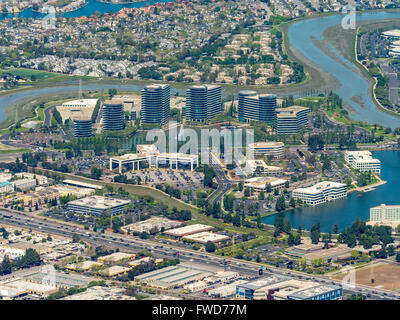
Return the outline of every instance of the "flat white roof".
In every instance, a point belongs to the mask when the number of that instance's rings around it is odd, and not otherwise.
[[[298,188],[292,191],[301,192],[302,192],[310,194],[317,194],[324,190],[334,187],[337,187],[335,188],[346,186],[346,184],[328,181],[323,181],[321,182],[316,184],[312,186],[305,188]]]
[[[214,227],[202,224],[192,224],[194,225],[190,225],[183,227],[174,229],[166,231],[165,233],[170,235],[177,236],[183,236],[187,235],[201,232],[210,230],[214,228]]]
[[[95,106],[98,100],[99,99],[76,99],[78,100],[73,100],[62,103],[63,108],[64,107],[73,106],[85,106],[83,107],[91,106]]]
[[[354,157],[354,161],[358,162],[359,163],[380,163],[380,160],[372,157],[372,155],[370,151],[346,151],[346,154]]]
[[[255,177],[245,180],[245,186],[252,187],[263,187],[265,188],[267,184],[271,184],[271,186],[275,186],[280,185],[286,183],[287,180],[278,178],[266,177]]]
[[[197,233],[185,236],[183,237],[186,239],[196,241],[194,242],[207,243],[208,241],[215,242],[219,242],[227,240],[231,239],[230,238],[230,237],[223,235],[218,234],[210,232],[199,232],[201,233]]]
[[[104,187],[97,185],[88,183],[74,180],[70,179],[65,179],[64,181],[63,179],[63,184],[71,185],[75,186],[79,186],[88,188],[97,189],[101,189]]]
[[[249,147],[252,148],[271,148],[284,147],[284,143],[282,142],[270,141],[267,141],[263,142],[258,142],[249,144]]]
[[[94,208],[101,209],[106,209],[111,208],[122,205],[126,205],[130,203],[130,201],[129,200],[125,200],[114,198],[105,197],[99,196],[92,196],[70,201],[68,204],[87,206]]]

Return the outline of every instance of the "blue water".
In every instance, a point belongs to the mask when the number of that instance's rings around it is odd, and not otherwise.
[[[377,108],[373,102],[368,91],[369,84],[361,75],[360,70],[342,56],[341,57],[332,45],[328,47],[338,58],[342,63],[336,61],[327,55],[324,51],[317,47],[313,40],[323,40],[323,32],[329,27],[341,24],[342,15],[336,15],[304,20],[296,23],[291,26],[288,33],[291,44],[307,58],[319,67],[325,70],[338,80],[339,84],[339,88],[335,90],[343,100],[352,109],[351,118],[357,120],[380,124],[386,127],[395,128],[400,127],[400,118],[384,112]],[[395,20],[400,19],[400,12],[378,12],[374,13],[365,13],[358,15],[356,21],[369,20]],[[356,97],[362,100],[362,103],[358,103],[351,100],[352,97]]]
[[[398,190],[400,183],[400,151],[373,151],[374,157],[381,160],[381,168],[382,172],[381,176],[387,183],[378,187],[373,191],[362,193],[355,192],[350,194],[347,198],[322,205],[313,207],[298,208],[285,212],[285,216],[290,220],[292,226],[296,227],[300,226],[304,229],[309,230],[311,226],[320,221],[322,231],[325,232],[331,231],[336,222],[339,226],[340,230],[351,225],[358,216],[361,220],[365,220],[369,219],[369,211],[371,207],[384,203],[389,205],[400,204],[400,196]],[[267,224],[274,224],[275,216],[263,217],[263,222]]]
[[[87,5],[75,11],[64,13],[60,15],[68,18],[74,17],[91,16],[96,10],[102,13],[117,12],[124,8],[138,8],[143,7],[147,5],[152,5],[156,3],[163,3],[172,2],[175,0],[154,0],[137,2],[133,3],[123,4],[111,4],[107,3],[99,2],[95,0],[87,0]],[[0,14],[0,19],[4,19],[16,17],[21,18],[41,18],[45,16],[45,14],[34,12],[29,8],[18,14]]]

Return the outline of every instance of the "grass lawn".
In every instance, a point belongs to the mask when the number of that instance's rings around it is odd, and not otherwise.
[[[66,178],[82,182],[90,183],[96,185],[103,186],[110,185],[117,189],[121,187],[126,191],[133,195],[144,196],[149,196],[153,198],[157,201],[164,203],[172,208],[175,207],[179,210],[189,210],[193,213],[199,213],[200,209],[196,208],[176,199],[169,196],[163,193],[158,190],[143,186],[125,184],[121,183],[109,182],[100,181],[84,177],[77,176],[72,174],[64,173],[50,170],[42,169],[37,169],[46,172],[50,172],[55,173]]]
[[[19,76],[22,78],[26,78],[29,80],[32,75],[34,75],[35,76],[37,80],[42,80],[61,76],[64,76],[56,73],[28,69],[20,68],[13,68],[11,69],[4,69],[0,71],[0,74],[9,73],[15,76]]]

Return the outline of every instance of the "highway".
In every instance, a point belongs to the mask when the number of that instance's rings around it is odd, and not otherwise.
[[[48,233],[71,238],[75,233],[84,241],[92,244],[96,246],[105,245],[110,248],[116,249],[117,248],[122,251],[135,252],[146,249],[156,256],[171,258],[177,252],[179,252],[179,258],[183,261],[187,261],[206,264],[223,268],[223,264],[226,259],[230,260],[229,269],[235,271],[248,275],[257,275],[262,264],[234,258],[225,258],[212,253],[200,252],[194,250],[183,248],[168,244],[160,243],[135,237],[118,234],[113,234],[90,232],[70,225],[66,225],[61,222],[53,220],[46,220],[40,217],[12,211],[0,210],[0,223],[30,229],[47,234]],[[323,284],[333,284],[341,286],[341,281],[331,279],[327,276],[321,276],[311,275],[296,271],[267,266],[265,269],[266,273],[272,273],[291,277],[295,279],[310,280]],[[358,286],[350,291],[360,293],[378,299],[400,299],[400,294],[381,289],[373,288],[361,285],[356,285]]]
[[[223,195],[227,192],[232,188],[233,183],[226,175],[222,167],[218,164],[218,160],[215,159],[213,154],[210,153],[211,164],[209,165],[214,169],[216,176],[216,178],[218,186],[216,190],[206,199],[207,203],[212,205],[215,202],[221,202]]]

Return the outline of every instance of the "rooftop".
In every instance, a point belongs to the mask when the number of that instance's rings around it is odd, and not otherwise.
[[[107,210],[105,209],[111,208],[122,205],[126,205],[130,203],[130,201],[128,200],[123,200],[115,198],[104,197],[100,196],[92,196],[88,197],[72,201],[71,201],[67,204],[86,206],[92,207],[93,208]]]
[[[322,181],[312,186],[304,188],[298,188],[293,191],[300,192],[302,192],[310,194],[317,194],[324,190],[332,188],[344,187],[346,184],[328,181]]]

